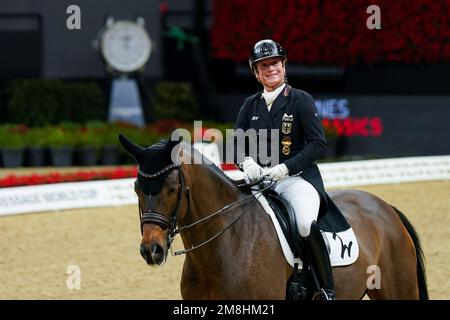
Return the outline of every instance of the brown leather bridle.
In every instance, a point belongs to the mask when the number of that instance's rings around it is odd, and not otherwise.
[[[172,164],[153,174],[147,174],[138,166],[137,170],[139,175],[149,179],[155,178],[169,171],[169,172],[176,169],[178,170],[178,177],[179,185],[177,199],[177,204],[170,217],[159,212],[150,209],[148,210],[143,210],[139,204],[139,214],[141,231],[141,235],[143,235],[143,228],[144,224],[155,224],[159,226],[164,230],[168,230],[167,237],[168,235],[168,246],[170,246],[176,234],[177,234],[176,229],[180,213],[182,198],[182,194],[186,191],[187,200],[188,202],[188,211],[190,201],[189,190],[186,186],[183,173],[182,172],[181,165],[177,164]],[[150,195],[145,195],[145,197],[150,197]]]
[[[153,174],[148,174],[142,171],[138,165],[137,171],[139,175],[148,178],[155,178],[168,171],[178,169],[178,177],[179,185],[177,199],[177,204],[170,217],[153,210],[144,211],[139,204],[139,214],[141,230],[141,235],[143,235],[143,228],[144,224],[155,224],[159,226],[164,230],[168,229],[167,238],[168,247],[169,249],[176,235],[215,216],[216,216],[239,204],[251,199],[251,203],[242,211],[240,215],[229,224],[222,230],[215,235],[199,244],[187,249],[174,252],[173,255],[178,255],[185,254],[198,248],[214,240],[232,226],[236,222],[257,202],[262,193],[273,185],[273,183],[266,186],[261,189],[257,190],[255,194],[251,194],[242,198],[237,201],[227,205],[215,212],[188,225],[177,227],[180,212],[183,192],[186,192],[187,204],[187,212],[189,212],[190,202],[190,188],[186,186],[182,170],[182,166],[178,164],[172,164]],[[146,197],[150,197],[150,195],[145,195]],[[248,185],[253,186],[254,184]]]

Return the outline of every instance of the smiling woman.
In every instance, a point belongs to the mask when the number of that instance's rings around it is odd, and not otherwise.
[[[264,39],[256,43],[250,51],[249,66],[254,76],[263,85],[263,90],[247,98],[240,109],[235,125],[235,132],[259,132],[256,144],[258,148],[256,155],[249,153],[251,142],[236,147],[235,160],[243,170],[247,181],[253,183],[265,176],[276,182],[274,189],[279,196],[289,203],[295,213],[296,227],[301,237],[313,265],[317,273],[318,282],[326,300],[335,298],[335,292],[331,264],[324,241],[317,226],[317,222],[327,214],[343,215],[325,191],[321,175],[316,163],[324,154],[326,147],[326,136],[312,96],[304,91],[293,88],[287,84],[286,71],[287,54],[281,45],[270,39]],[[266,162],[261,155],[271,154],[275,161]],[[261,134],[267,130],[271,132],[270,136]],[[275,149],[270,148],[274,143],[279,143]],[[276,139],[272,138],[273,133],[279,134]],[[344,229],[351,228],[347,224]]]
[[[285,67],[285,61],[281,57],[277,57],[279,58],[267,59],[262,61],[256,65],[256,69],[255,74],[257,78],[263,85],[267,92],[273,92],[285,79],[286,70]]]

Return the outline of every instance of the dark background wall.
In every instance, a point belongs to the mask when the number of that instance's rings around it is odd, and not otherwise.
[[[212,0],[169,0],[165,1],[151,0],[99,0],[95,1],[81,0],[1,0],[0,11],[0,40],[2,44],[2,53],[0,53],[0,78],[28,75],[49,78],[105,78],[106,75],[97,51],[93,49],[92,43],[103,26],[106,15],[111,14],[117,19],[128,19],[133,20],[138,16],[145,17],[146,27],[154,44],[154,50],[145,70],[145,77],[151,79],[163,79],[196,82],[198,91],[207,90],[222,93],[250,92],[259,87],[249,72],[247,64],[215,59],[211,57],[210,37],[209,30],[213,24],[212,15]],[[311,66],[290,62],[288,66],[288,77],[295,83],[301,83],[306,90],[319,92],[397,94],[450,94],[450,68],[448,64],[423,65],[379,64],[370,66],[358,65],[345,69],[333,66]],[[187,34],[198,37],[199,42],[197,46],[187,43],[181,51],[177,49],[177,41],[167,36],[167,30],[174,26],[181,27]],[[81,30],[68,30],[66,26],[67,13],[66,8],[74,3],[81,8]],[[29,16],[12,18],[13,14],[25,14]],[[199,76],[211,86],[200,84]]]
[[[0,14],[12,14],[33,13],[41,16],[42,26],[41,33],[42,57],[40,69],[42,78],[100,78],[105,76],[105,72],[97,52],[92,48],[92,41],[96,38],[104,23],[104,19],[107,14],[112,14],[116,20],[133,20],[140,15],[146,20],[146,28],[151,38],[155,43],[155,49],[145,71],[146,77],[161,77],[161,53],[159,41],[160,29],[159,0],[129,0],[125,1],[97,0],[93,1],[81,0],[0,0]],[[26,32],[35,31],[33,19],[16,19],[13,23],[11,18],[0,17],[0,37],[6,38],[8,33],[17,31]],[[34,54],[39,55],[39,52],[29,52],[36,50],[36,46],[30,46],[28,41],[24,41],[16,45],[16,60],[9,59],[0,53],[0,68],[5,68],[5,65],[22,63],[20,57],[24,58]],[[66,21],[69,16],[66,12],[67,7],[73,4],[78,5],[81,10],[81,30],[67,30]],[[2,40],[2,46],[8,50],[8,44]]]
[[[145,70],[144,77],[149,84],[146,91],[148,97],[154,81],[185,81],[193,84],[200,109],[201,118],[234,122],[244,97],[260,90],[260,86],[250,73],[247,64],[215,59],[211,55],[209,30],[212,24],[212,0],[124,0],[0,0],[0,42],[2,46],[0,53],[0,86],[13,78],[20,77],[75,79],[94,79],[103,84],[105,95],[109,94],[109,81],[97,51],[93,49],[92,43],[103,26],[106,15],[111,13],[117,20],[126,19],[133,20],[138,16],[144,17],[147,29],[154,44],[154,50]],[[346,68],[334,66],[311,66],[289,62],[287,68],[289,82],[295,87],[312,93],[316,99],[346,99],[351,113],[350,118],[381,118],[384,132],[378,136],[346,136],[341,151],[347,154],[408,155],[444,154],[449,153],[450,126],[447,120],[450,115],[450,64],[416,65],[393,64],[357,65]],[[81,8],[81,30],[68,30],[66,26],[66,8],[74,3]],[[168,36],[167,31],[174,27],[181,27],[188,35],[198,38],[197,44],[186,42],[181,50],[178,46],[178,40]]]
[[[444,155],[450,153],[450,125],[448,120],[450,116],[450,96],[422,95],[373,95],[323,94],[311,92],[314,97],[319,113],[331,126],[339,131],[338,144],[334,152],[336,156],[350,156],[363,155],[377,157]],[[246,95],[242,94],[227,94],[216,98],[222,102],[221,114],[227,121],[234,122]]]

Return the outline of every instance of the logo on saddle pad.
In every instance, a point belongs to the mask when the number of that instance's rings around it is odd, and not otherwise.
[[[348,255],[348,258],[351,258],[351,248],[353,244],[353,241],[349,240],[348,243],[344,243],[344,242],[340,236],[336,233],[332,233],[332,236],[333,240],[337,240],[335,239],[338,238],[340,242],[341,246],[341,259],[344,259],[345,255],[346,251]]]

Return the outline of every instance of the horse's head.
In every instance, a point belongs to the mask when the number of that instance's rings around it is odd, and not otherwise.
[[[122,135],[119,135],[119,139],[122,145],[127,152],[134,157],[138,165],[138,176],[135,182],[135,191],[138,195],[139,207],[139,214],[141,227],[142,239],[140,249],[141,255],[149,265],[159,265],[165,261],[177,223],[180,213],[185,185],[180,163],[176,163],[173,159],[177,153],[177,141],[163,140],[149,147],[144,148],[135,144]]]

